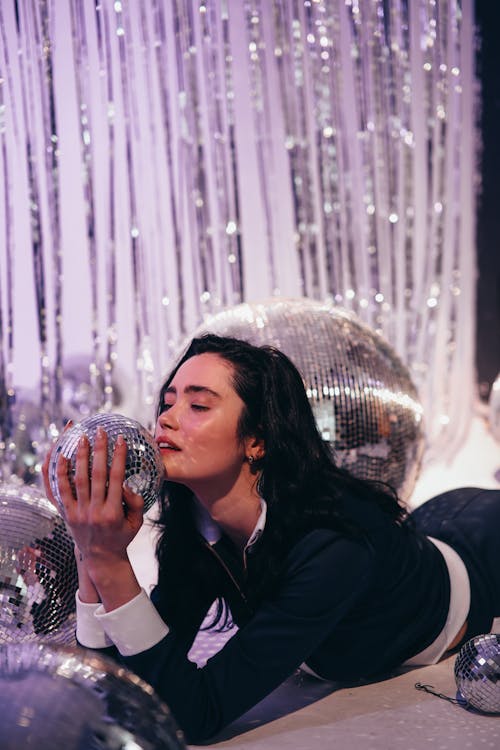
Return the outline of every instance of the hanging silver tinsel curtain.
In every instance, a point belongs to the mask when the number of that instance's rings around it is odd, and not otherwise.
[[[111,408],[120,373],[126,373],[127,412],[148,418],[156,387],[179,343],[208,315],[233,305],[277,295],[327,300],[353,311],[386,338],[409,367],[425,408],[429,445],[439,451],[461,438],[470,416],[475,386],[474,374],[476,133],[473,0],[147,0],[83,2],[76,0],[13,0],[0,4],[0,376],[5,384],[0,401],[3,449],[14,448],[12,411],[23,386],[40,388],[40,426],[45,436],[59,428],[69,369],[75,355],[85,355],[93,407]]]

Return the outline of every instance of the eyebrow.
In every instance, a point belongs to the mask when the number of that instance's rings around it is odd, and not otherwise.
[[[188,385],[184,390],[184,394],[199,393],[206,393],[217,398],[221,398],[220,394],[213,390],[205,386],[193,385]],[[165,390],[164,395],[171,393],[177,394],[177,390],[175,386],[170,386]]]

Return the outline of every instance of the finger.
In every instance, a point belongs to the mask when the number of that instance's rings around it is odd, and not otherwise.
[[[89,469],[89,464],[90,448],[88,438],[84,433],[79,440],[76,452],[75,461],[75,473],[74,478],[76,493],[76,498],[80,506],[86,505],[89,501],[90,490]]]
[[[121,508],[122,504],[123,486],[125,477],[127,450],[127,445],[121,433],[117,437],[113,453],[109,474],[108,501]]]
[[[58,508],[58,506],[53,493],[52,488],[50,481],[50,470],[49,470],[53,448],[47,452],[45,459],[42,465],[42,473],[43,481],[45,492],[47,499],[51,502],[54,507]]]
[[[68,512],[72,511],[76,499],[71,486],[69,478],[70,460],[61,453],[57,461],[56,471],[56,475],[59,494],[66,518],[68,517]]]
[[[93,448],[91,483],[90,497],[93,504],[101,504],[106,500],[106,496],[108,469],[108,438],[104,429],[100,425],[96,431]]]
[[[58,441],[54,441],[51,446],[51,448],[47,451],[42,467],[42,475],[45,492],[47,498],[57,510],[59,510],[59,506],[54,496],[50,479],[51,472],[50,469],[55,446]],[[68,420],[62,431],[65,432],[73,426],[73,420]]]

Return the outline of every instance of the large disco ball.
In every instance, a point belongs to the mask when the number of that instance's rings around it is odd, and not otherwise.
[[[209,318],[194,332],[194,336],[207,332],[237,337],[256,345],[271,344],[287,354],[300,371],[321,433],[334,447],[337,464],[360,478],[389,482],[403,500],[408,499],[414,487],[420,466],[424,443],[421,406],[416,389],[407,369],[386,341],[351,313],[336,307],[307,299],[274,298],[260,303],[245,303],[223,311]]]
[[[100,654],[82,649],[40,644],[0,645],[0,694],[2,698],[2,710],[0,720],[0,747],[4,750],[22,750],[26,748],[80,750],[183,750],[186,746],[183,737],[166,705],[161,702],[151,687],[133,673]]]
[[[64,511],[57,482],[57,461],[61,454],[71,461],[69,471],[72,482],[75,467],[78,444],[81,437],[86,434],[92,449],[94,443],[98,427],[102,427],[108,435],[108,466],[110,466],[117,437],[121,434],[127,445],[127,455],[125,473],[125,481],[132,491],[143,496],[144,502],[144,512],[148,511],[157,501],[159,497],[164,471],[161,455],[153,436],[137,421],[119,414],[109,413],[99,413],[83,420],[61,434],[53,449],[49,465],[49,478],[51,489],[63,515]]]
[[[0,643],[28,642],[42,639],[58,643],[75,643],[76,614],[75,595],[77,588],[77,573],[72,540],[55,508],[35,486],[25,485],[13,476],[10,481],[0,483]]]
[[[457,688],[460,695],[470,707],[485,713],[500,713],[500,635],[494,634],[487,634],[474,637],[464,644],[458,654],[455,663],[454,671]]]

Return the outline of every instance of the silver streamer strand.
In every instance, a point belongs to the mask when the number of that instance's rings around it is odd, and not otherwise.
[[[141,28],[141,51],[143,59],[144,86],[147,109],[152,112],[160,106],[163,110],[163,116],[150,118],[143,140],[143,147],[149,149],[148,161],[159,160],[164,143],[170,144],[170,117],[168,103],[165,98],[166,90],[158,86],[157,71],[165,71],[167,68],[157,64],[164,46],[161,40],[159,17],[141,5],[140,14],[131,22]],[[145,255],[145,260],[148,264],[147,274],[151,281],[150,295],[152,299],[162,299],[162,305],[150,306],[150,339],[156,342],[163,334],[169,343],[172,337],[171,330],[170,314],[174,305],[170,306],[170,299],[167,294],[164,281],[167,275],[167,265],[163,242],[169,231],[169,222],[165,221],[163,208],[158,200],[142,202],[141,215],[148,220],[144,223],[149,230],[143,239],[149,251]],[[151,176],[154,186],[154,196],[161,196],[165,173],[159,169],[153,169]],[[173,211],[176,223],[176,208],[174,200]],[[165,158],[160,160],[165,165]],[[155,13],[159,10],[156,6]]]
[[[165,10],[160,0],[155,0],[152,4],[155,59],[155,74],[157,79],[160,116],[158,124],[161,133],[159,137],[160,153],[163,146],[166,177],[169,184],[168,197],[169,221],[166,227],[162,223],[160,229],[160,237],[167,237],[170,231],[173,250],[170,266],[162,260],[165,271],[165,275],[162,280],[161,303],[165,310],[174,308],[173,318],[177,329],[183,336],[187,334],[185,306],[185,295],[183,291],[182,262],[182,241],[180,223],[180,210],[178,196],[175,187],[175,176],[173,156],[173,132],[170,97],[167,72],[170,68],[168,57],[168,49]],[[172,304],[173,288],[172,276],[175,278],[175,287],[178,293],[174,299],[176,304]],[[175,346],[175,342],[169,338],[169,346],[171,352]],[[172,274],[172,265],[176,273]]]
[[[43,115],[46,134],[45,141],[45,176],[47,184],[47,197],[51,243],[50,267],[51,271],[51,289],[53,325],[53,364],[51,370],[51,384],[50,422],[48,439],[56,435],[62,418],[62,382],[63,378],[62,287],[63,278],[62,265],[60,207],[59,176],[59,156],[54,83],[53,76],[53,60],[51,47],[53,35],[51,28],[47,2],[40,2],[40,41],[42,49],[42,81],[46,84],[41,86]]]
[[[234,95],[231,70],[232,64],[229,48],[227,8],[225,2],[219,7],[215,4],[200,3],[199,12],[203,81],[206,93],[204,108],[211,147],[207,155],[210,165],[208,178],[213,180],[211,192],[197,198],[204,202],[212,199],[214,221],[205,229],[212,235],[217,252],[213,256],[215,278],[211,294],[208,288],[203,293],[209,305],[210,312],[236,303],[242,299],[242,280],[235,282],[231,269],[241,267],[241,236],[239,210],[234,179],[236,171],[228,114],[225,102],[229,103]],[[221,61],[220,50],[225,50],[225,57]]]
[[[13,417],[12,408],[15,397],[13,378],[13,347],[14,343],[13,292],[13,239],[12,235],[13,217],[11,186],[12,180],[9,171],[8,149],[6,136],[5,115],[6,106],[4,98],[5,82],[3,78],[0,82],[0,147],[3,187],[1,195],[4,208],[2,225],[5,248],[4,268],[0,266],[1,276],[6,280],[5,289],[0,286],[0,476],[9,475],[12,461],[12,453],[15,447],[12,443],[13,431]],[[10,69],[2,11],[0,6],[0,33],[2,37],[4,57],[0,64],[0,70],[8,73]],[[5,294],[6,322],[4,318],[4,293]],[[16,136],[18,131],[15,127]]]
[[[99,333],[99,312],[100,308],[98,292],[98,262],[94,189],[92,145],[92,131],[91,118],[97,114],[90,107],[91,97],[89,88],[90,78],[90,71],[85,13],[85,4],[73,0],[70,7],[71,27],[75,73],[81,155],[83,197],[85,213],[85,222],[89,261],[90,283],[92,359],[89,370],[90,385],[97,393],[102,366],[101,341]]]
[[[143,158],[143,143],[138,112],[138,103],[133,91],[139,89],[136,82],[141,68],[136,68],[132,43],[132,27],[130,15],[125,13],[121,3],[117,1],[113,7],[115,18],[114,23],[110,23],[110,31],[114,34],[117,51],[116,63],[119,65],[124,126],[127,191],[131,261],[135,317],[134,335],[136,364],[139,377],[139,395],[145,403],[151,405],[153,400],[153,378],[154,366],[150,335],[149,282],[140,207],[144,197],[140,194],[141,178],[141,171],[144,165]]]
[[[199,304],[204,290],[208,284],[207,272],[206,239],[203,235],[203,214],[206,204],[204,200],[205,151],[200,132],[200,102],[197,69],[198,50],[195,44],[193,8],[191,3],[184,0],[175,0],[174,5],[175,44],[177,63],[178,99],[180,122],[182,130],[179,145],[179,164],[181,172],[181,192],[184,196],[183,214],[184,222],[183,265],[190,277],[190,283],[194,287],[192,300],[195,307],[194,314],[199,315]]]
[[[40,22],[36,9],[30,9],[27,3],[19,8],[18,47],[21,56],[20,63],[22,94],[22,107],[25,139],[24,143],[28,182],[28,195],[30,211],[31,244],[37,315],[37,324],[40,359],[40,399],[42,428],[48,435],[50,422],[51,400],[51,372],[48,348],[48,319],[45,259],[45,250],[46,240],[44,234],[48,227],[44,227],[44,213],[47,197],[42,191],[43,184],[39,172],[39,167],[46,167],[46,161],[43,155],[43,147],[47,143],[40,144],[46,137],[43,107],[45,88],[43,66],[40,62],[41,53]],[[42,4],[41,13],[46,12],[46,5]],[[42,176],[48,177],[45,171]]]
[[[101,120],[102,132],[106,132],[108,156],[107,161],[107,173],[104,177],[104,183],[107,187],[102,198],[106,207],[104,237],[102,246],[106,248],[106,259],[104,276],[106,280],[106,354],[103,379],[104,389],[104,409],[109,412],[114,402],[113,382],[112,377],[117,356],[116,348],[117,334],[117,313],[116,309],[117,289],[116,228],[115,185],[115,152],[113,79],[110,58],[109,34],[106,25],[106,18],[102,18],[102,5],[96,5],[94,19],[97,39],[98,57],[98,74],[101,81]]]
[[[271,117],[271,106],[267,81],[267,45],[265,37],[266,24],[262,23],[261,2],[245,2],[245,8],[248,43],[248,62],[251,93],[256,135],[255,144],[258,162],[258,170],[259,184],[265,230],[265,240],[268,251],[267,255],[268,269],[273,294],[279,294],[276,270],[276,250],[273,229],[273,195],[279,194],[275,182],[276,176],[273,161],[273,152],[271,136],[272,130]]]
[[[46,433],[53,430],[66,406],[61,391],[72,354],[89,356],[94,408],[110,410],[119,391],[115,381],[121,368],[135,378],[128,406],[144,421],[150,420],[155,388],[184,339],[207,317],[245,301],[303,296],[349,310],[383,336],[409,367],[424,406],[429,457],[457,447],[467,427],[474,399],[475,213],[478,85],[474,75],[475,34],[472,0],[269,0],[180,0],[110,1],[91,3],[22,0],[1,7],[0,159],[4,201],[0,209],[3,248],[0,257],[0,321],[7,338],[1,352],[0,373],[12,397],[32,372],[40,372],[41,410],[40,421]],[[17,292],[32,283],[37,300],[28,324],[21,323]],[[9,401],[1,403],[3,442],[9,434]],[[26,341],[24,354],[36,359],[26,366],[17,348]]]
[[[229,263],[232,288],[232,304],[237,304],[244,299],[245,293],[244,285],[242,236],[240,198],[240,191],[238,183],[238,155],[236,141],[236,127],[234,105],[235,93],[232,49],[228,0],[221,0],[220,5],[221,9],[222,39],[222,75],[225,110],[225,122],[226,132],[224,136],[224,143],[226,147],[225,161],[228,177],[227,187],[230,198],[225,207],[226,214],[223,219],[224,229],[227,238],[223,257]]]

